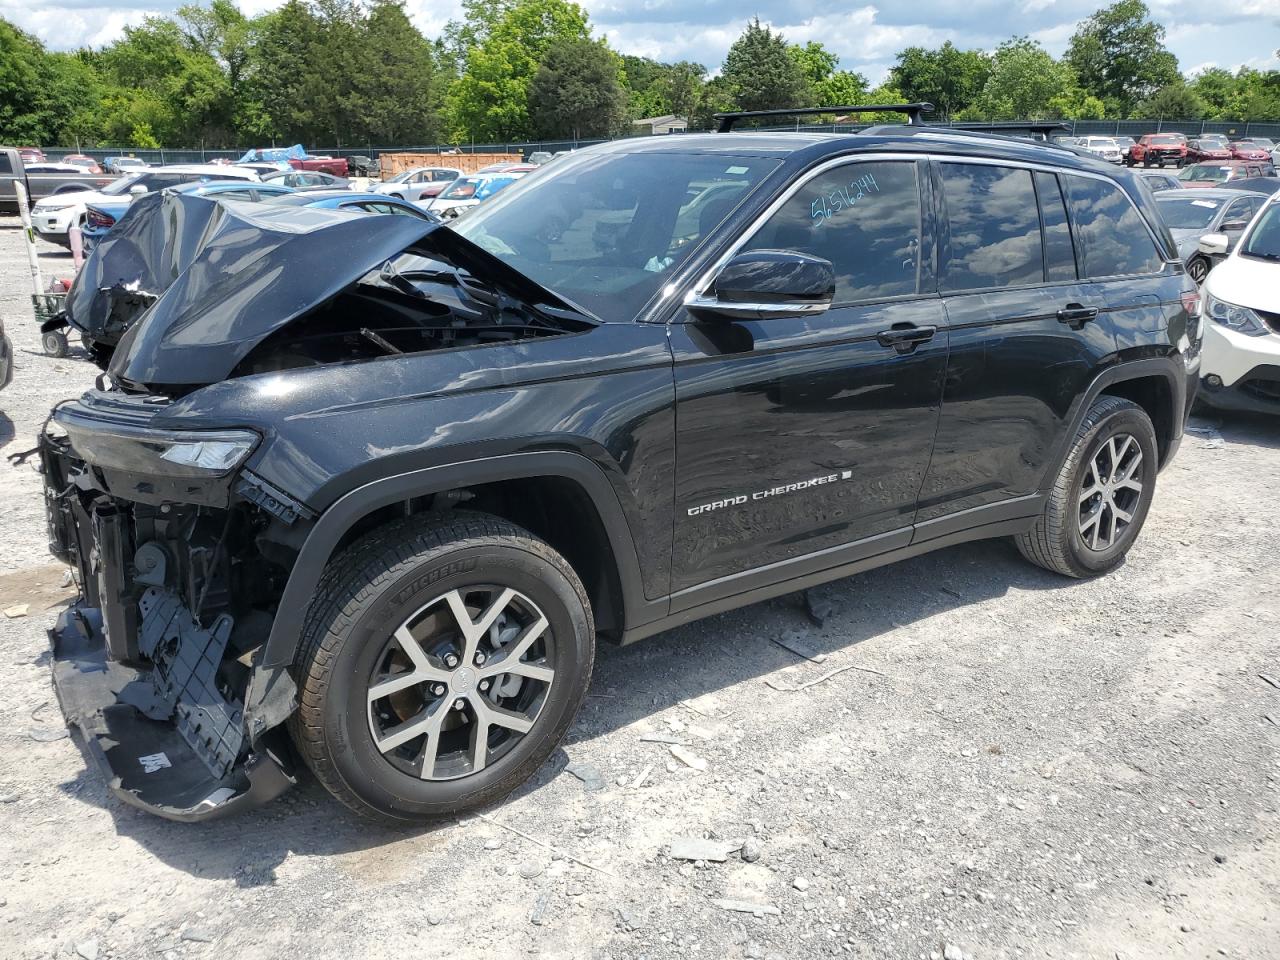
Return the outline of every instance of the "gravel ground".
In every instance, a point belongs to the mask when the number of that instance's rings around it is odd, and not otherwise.
[[[38,479],[29,466],[1,465],[0,609],[27,603],[29,613],[0,623],[0,957],[240,957],[540,956],[610,958],[764,957],[1007,958],[1280,958],[1280,630],[1280,600],[1270,584],[1280,550],[1280,422],[1196,420],[1177,460],[1163,475],[1151,519],[1125,567],[1109,578],[1072,583],[1026,565],[1003,541],[957,547],[815,590],[814,608],[830,607],[819,627],[796,596],[719,616],[624,649],[602,648],[591,697],[565,746],[513,800],[480,816],[422,831],[389,831],[355,820],[310,780],[271,806],[234,820],[190,827],[158,820],[117,803],[61,726],[50,686],[44,631],[67,594],[45,550]],[[15,382],[0,395],[0,453],[26,449],[51,403],[89,386],[96,370],[83,359],[43,357],[27,309],[25,258],[13,220],[0,220],[0,311],[18,352]],[[70,261],[46,246],[45,267],[65,275]],[[823,660],[806,661],[773,642],[785,638]]]

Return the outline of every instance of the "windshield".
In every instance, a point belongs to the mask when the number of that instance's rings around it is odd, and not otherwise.
[[[410,170],[393,176],[388,182],[397,183],[402,183],[406,182],[418,172],[417,170]]]
[[[607,319],[633,319],[713,228],[778,165],[775,159],[708,154],[580,153],[513,187],[450,227],[544,286]]]
[[[1178,138],[1173,136],[1156,136],[1151,139],[1152,144],[1168,145],[1166,144],[1176,144],[1180,142]]]
[[[440,194],[442,199],[470,199],[474,197],[482,181],[475,178],[462,178],[456,180]]]
[[[1172,229],[1200,229],[1208,227],[1221,205],[1221,201],[1202,199],[1194,199],[1182,197],[1173,197],[1168,199],[1161,198],[1157,200],[1159,211],[1166,224]]]
[[[1230,172],[1230,167],[1197,165],[1186,169],[1180,178],[1185,181],[1208,182],[1222,182],[1228,179]]]
[[[1257,218],[1240,249],[1240,255],[1254,257],[1270,260],[1280,261],[1280,205],[1271,201]]]

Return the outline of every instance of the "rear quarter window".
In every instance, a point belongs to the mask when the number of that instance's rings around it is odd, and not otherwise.
[[[7,175],[13,173],[13,166],[10,157],[4,153],[0,153],[0,175]]]
[[[1064,176],[1083,276],[1089,279],[1107,277],[1156,273],[1162,268],[1162,260],[1145,223],[1125,193],[1115,184],[1109,181],[1074,175]]]

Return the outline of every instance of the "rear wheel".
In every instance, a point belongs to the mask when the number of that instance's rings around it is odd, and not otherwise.
[[[1124,398],[1105,396],[1093,404],[1080,427],[1039,519],[1031,530],[1015,538],[1023,557],[1042,567],[1075,579],[1105,574],[1120,564],[1140,532],[1153,499],[1158,457],[1154,427],[1143,408]]]
[[[316,592],[323,600],[308,613],[298,664],[300,703],[291,728],[300,752],[321,783],[340,801],[360,813],[390,822],[414,822],[456,814],[497,801],[524,782],[562,740],[587,691],[594,655],[594,633],[588,600],[579,578],[561,556],[529,532],[492,516],[457,512],[446,518],[410,518],[375,530],[334,560]]]
[[[1187,263],[1187,271],[1189,276],[1198,284],[1203,284],[1210,270],[1210,266],[1209,262],[1205,257],[1199,256],[1195,256]]]

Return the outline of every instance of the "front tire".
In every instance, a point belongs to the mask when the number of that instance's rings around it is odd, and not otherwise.
[[[1199,285],[1203,284],[1211,268],[1209,261],[1204,256],[1195,256],[1187,263],[1187,271],[1189,276]]]
[[[527,780],[561,742],[586,694],[594,658],[594,629],[588,596],[572,567],[545,542],[505,520],[483,514],[456,511],[446,516],[407,518],[374,530],[332,561],[317,590],[318,601],[307,614],[297,666],[300,705],[290,724],[299,751],[319,781],[341,802],[364,816],[400,824],[453,816],[498,801]]]
[[[56,358],[63,358],[67,356],[69,349],[68,339],[66,333],[60,330],[52,330],[42,333],[42,346],[46,355]]]
[[[1158,456],[1154,426],[1145,411],[1135,403],[1119,397],[1103,396],[1092,405],[1080,426],[1035,527],[1014,539],[1021,554],[1034,564],[1072,578],[1087,578],[1106,574],[1121,564],[1141,529],[1153,499]]]

